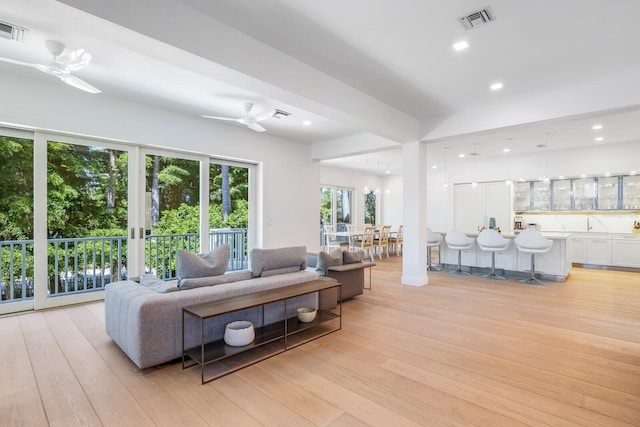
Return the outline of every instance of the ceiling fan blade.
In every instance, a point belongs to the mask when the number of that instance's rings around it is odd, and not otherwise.
[[[38,68],[35,66],[40,64],[34,64],[12,59],[4,57],[0,57],[0,61],[14,64],[34,67]]]
[[[90,93],[95,94],[100,93],[102,91],[96,88],[85,81],[75,76],[71,75],[60,75],[57,77],[64,82],[76,88],[84,91]]]
[[[255,115],[250,116],[257,122],[265,120],[274,115],[276,111],[275,108],[267,108],[265,111]]]
[[[245,123],[248,128],[257,132],[264,132],[267,130],[256,122],[247,122],[249,123]]]
[[[202,117],[207,118],[219,120],[230,121],[232,121],[241,122],[239,121],[243,119],[237,119],[225,117],[221,117],[205,115],[202,115]]]

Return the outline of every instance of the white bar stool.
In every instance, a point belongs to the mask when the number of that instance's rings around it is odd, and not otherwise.
[[[519,283],[535,285],[546,285],[547,282],[535,278],[535,255],[548,252],[552,248],[553,241],[545,238],[542,234],[535,229],[531,228],[526,228],[513,240],[520,252],[531,254],[531,271],[530,278],[518,280]]]
[[[471,249],[474,243],[474,239],[467,236],[461,231],[456,229],[453,229],[448,232],[445,237],[445,240],[447,244],[451,249],[458,250],[458,266],[456,270],[450,270],[449,273],[459,275],[470,275],[471,273],[463,271],[461,267],[461,251]]]
[[[427,271],[441,271],[441,269],[436,267],[432,263],[432,247],[440,247],[442,239],[442,235],[434,233],[430,230],[432,229],[427,228],[427,242],[428,258]],[[440,259],[440,249],[438,255]]]
[[[502,252],[506,250],[510,244],[510,240],[503,237],[495,229],[483,229],[477,237],[477,242],[478,246],[482,251],[491,252],[491,273],[479,275],[483,278],[494,280],[506,280],[507,278],[495,273],[495,256],[496,252]]]

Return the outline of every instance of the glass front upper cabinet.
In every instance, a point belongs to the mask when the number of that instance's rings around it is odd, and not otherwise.
[[[526,211],[530,210],[530,190],[531,182],[514,182],[514,211]]]
[[[552,194],[553,200],[552,205],[552,209],[556,211],[565,211],[572,210],[572,188],[570,179],[565,179],[561,180],[556,180],[552,182]]]
[[[550,183],[542,181],[533,181],[533,191],[532,210],[537,211],[546,211],[550,210]]]
[[[597,179],[597,208],[600,210],[614,210],[618,209],[619,195],[619,177],[602,177]]]
[[[622,177],[622,209],[640,209],[640,175],[636,175],[632,176],[626,176]]]
[[[594,178],[582,178],[574,180],[574,201],[575,205],[574,208],[576,211],[585,210],[594,210],[595,194],[595,182]]]

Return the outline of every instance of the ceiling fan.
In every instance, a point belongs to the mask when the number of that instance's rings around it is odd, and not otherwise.
[[[53,59],[51,63],[47,65],[25,62],[8,58],[0,57],[0,61],[33,67],[47,74],[57,77],[64,82],[78,89],[91,93],[100,93],[101,91],[78,77],[72,74],[73,71],[77,71],[85,67],[91,61],[92,57],[90,53],[84,49],[80,49],[66,53],[64,53],[65,49],[64,45],[56,41],[48,40],[45,43],[47,50],[53,55]]]
[[[233,121],[246,125],[248,128],[257,132],[264,132],[266,129],[257,122],[265,120],[274,115],[276,111],[274,108],[257,106],[250,102],[244,103],[245,117],[239,118],[218,117],[214,116],[204,115],[202,117],[214,119],[218,120]]]

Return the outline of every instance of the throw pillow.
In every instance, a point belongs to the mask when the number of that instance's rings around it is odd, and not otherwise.
[[[196,254],[181,250],[178,250],[176,255],[177,265],[177,276],[179,280],[189,278],[194,278],[212,276],[218,276],[224,274],[227,269],[229,258],[229,244],[220,246],[205,254]]]
[[[343,263],[343,258],[341,249],[336,249],[330,253],[322,251],[318,252],[318,259],[317,263],[316,270],[320,275],[326,276],[328,267],[342,265]]]
[[[343,255],[343,262],[344,264],[348,264],[359,263],[363,261],[365,251],[358,251],[354,252],[344,251],[342,255]]]

